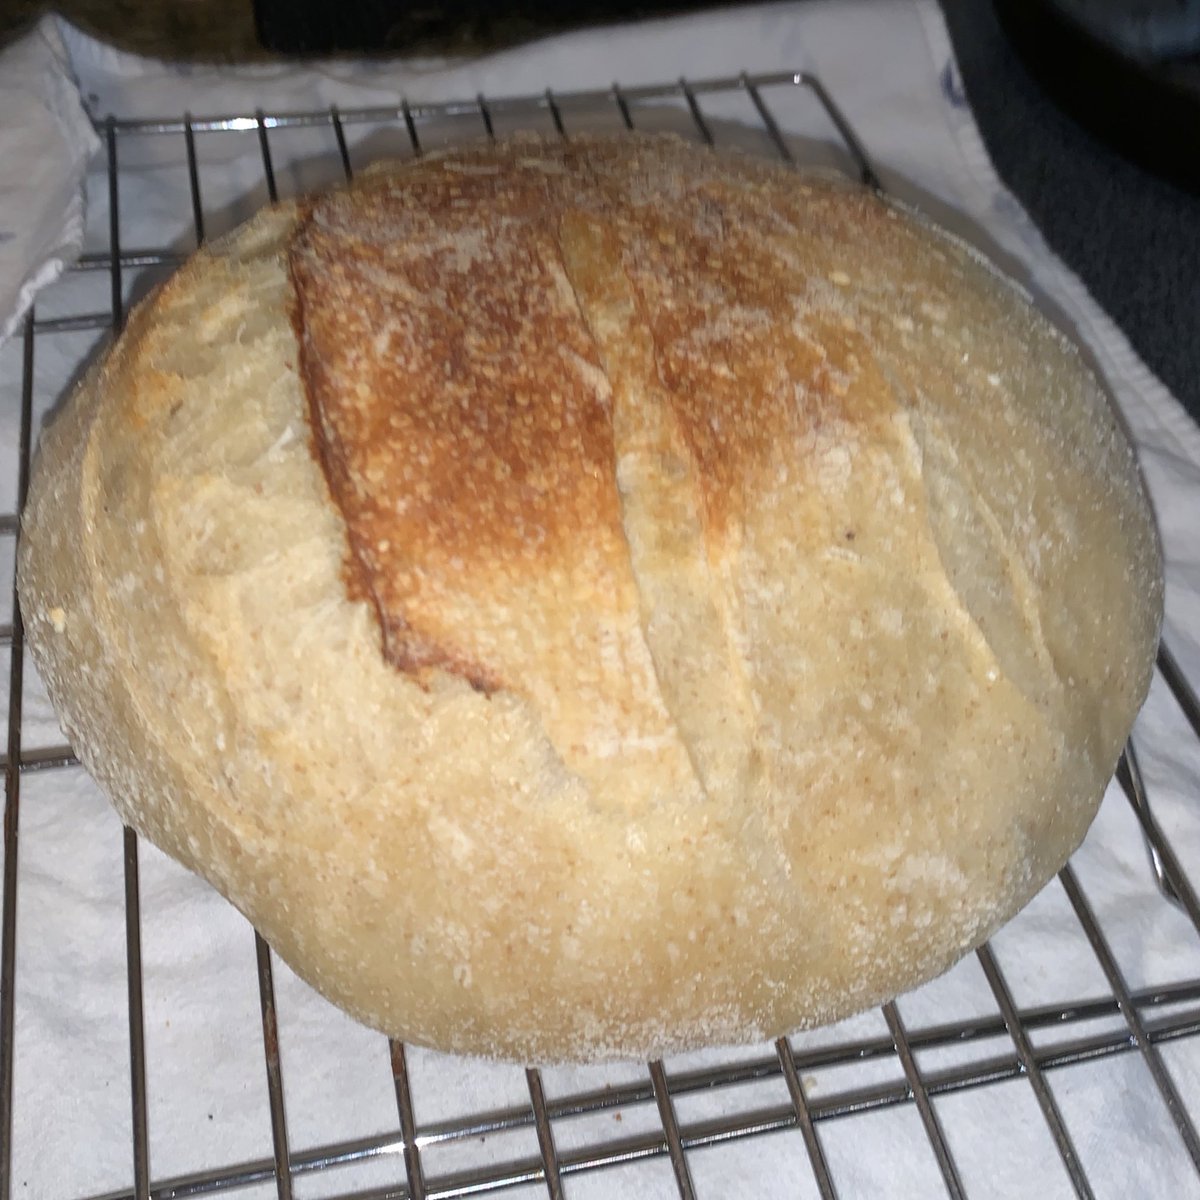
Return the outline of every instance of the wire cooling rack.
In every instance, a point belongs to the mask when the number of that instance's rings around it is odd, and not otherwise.
[[[295,1132],[306,1106],[294,1083],[310,1065],[286,1053],[287,1004],[276,1002],[281,967],[258,936],[245,972],[257,990],[255,1046],[246,1046],[269,1117],[258,1153],[222,1152],[209,1136],[201,1168],[179,1169],[187,1153],[160,1154],[148,1079],[157,1071],[143,968],[143,934],[156,915],[140,876],[151,851],[109,817],[113,867],[122,877],[102,915],[124,929],[109,956],[123,980],[98,1026],[129,1045],[120,1077],[88,1084],[70,1068],[37,1125],[64,1127],[58,1145],[84,1160],[115,1149],[121,1172],[96,1186],[61,1185],[44,1149],[23,1151],[13,1132],[21,1112],[21,978],[46,939],[24,936],[18,913],[27,889],[17,847],[36,854],[44,823],[26,832],[21,823],[63,804],[55,820],[74,820],[76,760],[61,740],[30,735],[22,716],[38,693],[26,660],[14,592],[11,621],[0,625],[8,672],[0,1025],[0,1200],[32,1193],[113,1200],[199,1196],[459,1197],[495,1191],[532,1196],[680,1195],[865,1195],[855,1165],[875,1154],[924,1157],[925,1173],[892,1179],[891,1195],[1023,1195],[1035,1163],[1048,1174],[1047,1195],[1105,1195],[1108,1178],[1097,1145],[1136,1159],[1138,1136],[1127,1137],[1130,1112],[1141,1115],[1158,1148],[1143,1173],[1145,1195],[1160,1195],[1168,1158],[1200,1194],[1200,1149],[1183,1062],[1170,1055],[1200,1035],[1200,977],[1154,947],[1194,941],[1200,930],[1200,904],[1174,846],[1200,818],[1173,811],[1171,832],[1155,817],[1139,760],[1130,743],[1104,808],[1120,840],[1138,842],[1124,895],[1142,908],[1148,947],[1131,972],[1128,939],[1110,933],[1087,864],[1068,866],[1029,911],[952,972],[957,991],[935,984],[854,1022],[764,1046],[615,1071],[510,1073],[502,1088],[497,1067],[451,1060],[348,1030],[331,1058],[363,1074],[386,1069],[387,1113],[360,1128]],[[881,186],[850,125],[817,79],[799,73],[675,83],[656,87],[443,104],[104,123],[104,156],[91,180],[89,245],[78,263],[42,296],[0,364],[20,417],[13,476],[0,513],[1,562],[11,585],[18,525],[37,425],[74,372],[122,323],[130,303],[203,241],[267,200],[344,175],[378,154],[416,155],[433,144],[530,127],[567,136],[581,129],[670,128],[708,143],[732,139],[783,159],[834,167]],[[1054,907],[1090,959],[1091,973],[1050,980],[1041,996],[1025,965],[1041,914]],[[1200,739],[1200,704],[1168,649],[1162,649],[1152,697],[1183,741]],[[164,160],[179,165],[177,204],[144,204],[134,229],[121,214],[131,195],[141,201]],[[1073,1085],[1113,1062],[1135,1065],[1098,1089],[1116,1116]],[[80,1145],[81,1112],[97,1102],[125,1115]],[[975,1109],[972,1141],[955,1132],[955,1106],[963,1096],[997,1101]],[[453,1075],[452,1104],[425,1103]],[[227,1014],[217,1001],[203,1019],[218,1027]],[[306,992],[288,988],[297,1006],[322,1004]],[[76,979],[81,1005],[100,980]],[[880,1114],[905,1118],[885,1135]],[[194,1125],[182,1140],[204,1142]]]

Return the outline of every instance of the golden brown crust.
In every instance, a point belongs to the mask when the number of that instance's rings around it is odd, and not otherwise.
[[[545,174],[532,169],[512,180],[492,174],[462,174],[439,160],[416,168],[400,189],[379,178],[353,193],[334,193],[319,202],[292,242],[289,263],[299,302],[302,368],[331,484],[383,624],[385,652],[402,669],[447,666],[493,690],[502,680],[494,668],[475,659],[439,621],[438,591],[461,569],[471,573],[463,587],[485,589],[501,561],[524,572],[560,557],[582,526],[590,525],[612,559],[620,550],[611,430],[595,353],[563,280]],[[486,202],[494,225],[481,229],[475,213]],[[497,298],[495,280],[504,279],[511,303]]]
[[[43,441],[21,540],[20,591],[31,648],[75,746],[130,823],[220,887],[307,980],[362,1019],[399,1037],[454,1050],[537,1061],[642,1055],[759,1038],[837,1018],[931,977],[989,934],[1044,883],[1083,836],[1148,683],[1161,613],[1161,561],[1137,467],[1094,379],[1051,327],[974,256],[866,193],[659,138],[484,145],[369,174],[350,191],[269,212],[199,255],[133,315],[124,339],[71,400]],[[346,551],[362,571],[362,594],[347,589]]]

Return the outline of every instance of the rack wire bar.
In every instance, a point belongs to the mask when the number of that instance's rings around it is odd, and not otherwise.
[[[540,1071],[530,1067],[525,1073],[533,1111],[549,1200],[563,1200],[564,1194],[560,1175],[559,1162],[548,1114]]]
[[[23,628],[14,581],[11,597],[13,615],[9,677],[9,700],[5,776],[3,904],[0,926],[0,1200],[9,1200],[12,1168],[13,1091],[18,847],[23,690]],[[23,509],[27,491],[32,432],[32,409],[34,354],[34,313],[31,307],[24,323],[20,422],[19,426],[17,508]]]
[[[283,1088],[282,1069],[270,947],[256,930],[255,943],[264,1056],[267,1079],[274,1162],[273,1166],[278,1200],[292,1200],[292,1175]],[[256,113],[256,126],[262,166],[271,204],[279,201],[265,118],[261,110]]]
[[[953,1200],[963,1200],[965,1193],[938,1118],[910,1045],[904,1023],[894,1002],[890,1002],[882,1006],[882,1011],[889,1028],[911,1092],[949,1194]]]
[[[732,1087],[779,1076],[781,1067],[777,1056],[748,1059],[734,1064],[676,1073],[671,1080],[671,1093],[675,1096]],[[571,1095],[546,1102],[549,1117],[557,1120],[655,1101],[653,1084],[639,1082]],[[1134,1046],[1125,1028],[1032,1048],[1035,1061],[1043,1070],[1070,1065],[1102,1055],[1127,1051]],[[845,1042],[791,1053],[797,1070],[802,1072],[891,1057],[895,1052],[893,1039],[880,1037]],[[527,1126],[531,1120],[525,1107],[515,1107],[463,1120],[426,1125],[419,1133],[424,1146]],[[999,1075],[1015,1079],[1022,1071],[1020,1060],[1011,1054],[927,1074],[927,1089],[933,1092],[969,1087]],[[1001,1019],[985,1018],[974,1027],[947,1025],[908,1031],[908,1043],[915,1051],[1004,1036],[1008,1028]],[[1018,1023],[1025,1029],[1058,1027],[1066,1023],[1120,1015],[1114,1000],[1083,1005],[1070,1009],[1051,1008],[1018,1011]],[[808,1104],[815,1120],[843,1116],[854,1106],[875,1106],[893,1093],[868,1087],[811,1099]],[[1147,1028],[1152,1041],[1191,1035],[1200,1025],[1200,1010],[1190,1009],[1186,1013],[1164,1018]],[[1181,1002],[1179,990],[1161,994],[1137,993],[1134,1001],[1141,1007],[1163,1007]],[[1200,984],[1192,986],[1186,998],[1195,998]]]
[[[138,850],[136,833],[126,826],[123,830],[123,854],[127,996],[134,1193],[135,1200],[149,1200],[150,1173],[146,1077],[145,1032],[144,1022]],[[105,140],[109,211],[111,306],[110,322],[113,336],[117,336],[125,322],[120,253],[120,205],[119,170],[115,124],[111,117],[106,125]]]
[[[203,245],[205,238],[204,221],[194,132],[190,114],[185,114],[185,142],[189,182],[189,189],[192,207],[193,219],[197,246]]]
[[[22,774],[44,770],[60,769],[79,765],[79,760],[68,746],[59,746],[44,749],[26,750],[21,751],[20,770]],[[0,762],[0,769],[7,769],[9,760],[6,754]]]
[[[715,144],[712,132],[703,114],[694,91],[685,78],[681,77],[679,81],[679,87],[686,101],[691,117],[705,144],[711,146]]]
[[[560,108],[555,98],[551,89],[547,88],[544,93],[547,107],[551,115],[556,131],[559,136],[566,138],[567,136]]]
[[[345,180],[350,181],[353,177],[353,172],[343,124],[336,105],[330,107],[330,114]]]
[[[402,115],[414,154],[419,157],[422,153],[422,148],[413,114],[408,104],[407,100],[403,100],[401,108]]]
[[[480,115],[484,124],[486,135],[494,140],[495,134],[493,120],[488,103],[482,93],[478,93],[476,99],[476,104]]]
[[[628,100],[625,93],[618,83],[614,82],[611,87],[611,94],[621,116],[624,125],[627,130],[634,130],[634,125]]]
[[[124,268],[139,268],[182,264],[187,259],[187,253],[165,249],[144,249],[132,250],[122,249],[117,257]],[[83,254],[68,268],[68,272],[86,272],[107,271],[111,269],[112,254],[108,252],[88,252]],[[37,327],[39,332],[55,327],[42,320]]]
[[[413,103],[403,97],[398,104],[337,109],[343,124],[376,124],[411,118],[415,124],[478,113],[478,96],[470,99]],[[234,112],[190,117],[192,129],[196,134],[254,131],[261,120],[267,129],[314,128],[332,125],[328,109],[268,113],[256,109],[254,113]],[[169,119],[153,118],[114,118],[118,133],[140,135],[175,135],[184,134],[187,121],[182,117]],[[486,102],[492,114],[523,117],[546,110],[546,99],[543,93],[535,95],[488,97]],[[679,80],[669,82],[621,87],[621,94],[627,103],[643,103],[673,99],[680,95]],[[820,99],[819,79],[804,72],[784,71],[757,74],[752,78],[758,88],[792,85],[809,86]],[[694,80],[688,79],[688,86],[696,96],[731,92],[742,88],[742,74]],[[613,100],[612,87],[604,89],[582,89],[568,94],[573,106],[601,108]],[[840,126],[853,133],[843,116]]]
[[[255,932],[256,963],[258,975],[264,1058],[267,1078],[273,1153],[273,1170],[278,1200],[292,1200],[292,1176],[283,1090],[282,1071],[270,949],[261,935]]]
[[[266,118],[261,110],[256,110],[256,116],[257,130],[264,173],[270,202],[274,205],[278,200],[278,195],[267,130]]]
[[[91,332],[111,329],[111,313],[106,311],[37,319],[34,332],[39,333]]]
[[[797,1125],[801,1131],[819,1192],[824,1200],[835,1200],[836,1194],[825,1156],[813,1122],[812,1115],[796,1065],[790,1041],[784,1036],[775,1042],[776,1051],[784,1076],[795,1113]]]
[[[128,1014],[130,1051],[131,1106],[134,1175],[134,1195],[137,1200],[148,1200],[150,1188],[150,1174],[146,1085],[146,1060],[144,1036],[143,981],[141,949],[138,847],[136,834],[127,826],[123,831],[124,899],[125,903]]]
[[[403,1150],[403,1155],[409,1200],[425,1200],[426,1192],[408,1071],[406,1052],[403,1043],[394,1040],[389,1042],[391,1068],[394,1084]]]
[[[744,71],[738,81],[750,97],[757,114],[762,122],[775,149],[781,160],[791,165],[795,163],[794,156],[787,144],[774,115],[764,101],[757,83]]]
[[[651,1080],[661,1123],[667,1139],[668,1151],[681,1200],[694,1200],[695,1191],[686,1157],[668,1081],[662,1061],[656,1060],[649,1064]]]
[[[290,1199],[295,1180],[387,1157],[404,1164],[404,1180],[347,1194],[362,1200],[447,1200],[533,1184],[560,1198],[571,1176],[651,1159],[669,1158],[678,1194],[686,1200],[696,1194],[687,1154],[697,1148],[775,1133],[801,1138],[822,1200],[837,1196],[837,1180],[823,1151],[820,1124],[914,1104],[950,1196],[965,1194],[933,1101],[939,1097],[1027,1078],[1076,1195],[1090,1199],[1094,1190],[1049,1084],[1050,1073],[1132,1052],[1143,1058],[1196,1170],[1200,1171],[1200,1142],[1160,1052],[1163,1043],[1200,1037],[1200,979],[1160,981],[1130,990],[1070,866],[1060,876],[1074,912],[1103,968],[1112,995],[1018,1008],[996,956],[987,945],[976,952],[997,1011],[909,1030],[894,1004],[883,1008],[890,1036],[847,1039],[797,1052],[789,1039],[733,1061],[670,1073],[657,1061],[639,1081],[548,1098],[538,1071],[525,1073],[528,1103],[461,1112],[418,1126],[405,1046],[388,1043],[399,1129],[292,1150],[288,1136],[270,950],[256,934],[256,958],[272,1139],[271,1154],[153,1181],[149,1151],[142,997],[138,847],[134,832],[123,830],[133,1164],[130,1184],[97,1200],[181,1200],[274,1183],[277,1196]],[[112,292],[108,310],[26,316],[23,338],[18,512],[24,501],[32,436],[36,339],[83,331],[117,331],[124,320],[123,287],[129,272],[167,268],[186,257],[171,246],[121,247],[118,149],[123,137],[178,135],[186,157],[188,189],[197,245],[206,239],[199,140],[213,132],[237,133],[258,149],[269,198],[278,199],[270,134],[276,130],[324,129],[346,179],[353,177],[348,130],[381,121],[405,129],[414,156],[422,153],[422,135],[439,121],[478,119],[487,134],[516,119],[568,135],[564,114],[602,108],[613,122],[632,130],[641,105],[685,107],[698,138],[711,144],[721,129],[705,115],[706,97],[738,93],[747,98],[777,156],[787,163],[796,157],[767,99],[770,88],[803,89],[826,115],[863,182],[882,191],[881,182],[847,117],[817,78],[802,72],[781,72],[578,92],[449,101],[290,113],[247,113],[148,121],[104,120],[101,129],[107,162],[109,246],[79,259],[71,274],[108,272]],[[5,776],[3,918],[0,957],[0,1200],[11,1200],[18,825],[21,776],[78,765],[67,745],[25,749],[22,734],[23,631],[15,605],[12,622],[0,624],[0,642],[10,650],[8,736],[0,766]],[[1117,774],[1145,837],[1157,888],[1200,928],[1200,902],[1164,829],[1154,817],[1135,747],[1130,742]],[[503,1132],[534,1130],[538,1154],[428,1174],[424,1150]],[[788,1101],[681,1124],[674,1103],[680,1096],[743,1087],[782,1078]],[[567,1122],[636,1105],[658,1114],[658,1127],[636,1135],[602,1136],[561,1151],[554,1136]],[[805,1072],[888,1061],[900,1064],[904,1078],[828,1091],[805,1087]],[[1168,647],[1162,646],[1157,667],[1198,738],[1200,703]],[[919,1069],[918,1052],[959,1048],[962,1058],[936,1070]],[[0,514],[0,535],[17,534],[17,512]],[[1034,1045],[1033,1031],[1054,1032],[1053,1040]]]
[[[118,163],[115,120],[111,116],[106,123],[105,143],[107,156],[107,174],[109,209],[109,235],[110,239],[109,264],[111,287],[111,303],[110,322],[115,336],[124,323],[119,218],[119,192]]]

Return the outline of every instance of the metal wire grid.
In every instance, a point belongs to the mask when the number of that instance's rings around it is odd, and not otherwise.
[[[727,1064],[669,1073],[662,1062],[651,1063],[644,1081],[548,1099],[539,1070],[527,1070],[528,1103],[417,1124],[405,1046],[390,1042],[390,1069],[395,1091],[397,1133],[296,1149],[290,1144],[284,1104],[271,950],[255,935],[263,1059],[271,1117],[272,1155],[187,1175],[152,1179],[148,1140],[138,840],[125,828],[123,846],[131,1118],[131,1186],[92,1200],[141,1200],[210,1195],[272,1181],[279,1200],[290,1200],[295,1180],[385,1154],[399,1159],[403,1183],[349,1193],[357,1200],[449,1199],[539,1182],[551,1198],[564,1196],[564,1179],[646,1158],[667,1157],[680,1198],[696,1195],[688,1154],[705,1146],[788,1131],[801,1136],[817,1191],[826,1199],[839,1194],[819,1133],[824,1123],[899,1105],[914,1105],[949,1196],[967,1195],[933,1099],[1020,1078],[1027,1080],[1076,1195],[1095,1194],[1046,1076],[1066,1067],[1132,1051],[1142,1057],[1197,1174],[1200,1170],[1200,1139],[1159,1049],[1167,1042],[1200,1035],[1200,978],[1132,990],[1070,864],[1061,871],[1061,885],[1111,988],[1111,996],[1020,1009],[995,954],[985,944],[976,954],[1000,1014],[908,1029],[895,1003],[882,1007],[888,1033],[799,1051],[784,1037],[772,1049]],[[851,126],[816,77],[798,74],[735,77],[595,93],[552,94],[512,99],[365,109],[151,121],[106,120],[109,252],[82,256],[73,272],[108,271],[112,298],[106,311],[59,317],[28,315],[24,323],[16,512],[0,515],[0,536],[14,542],[28,481],[34,405],[34,363],[39,339],[60,332],[121,329],[125,314],[124,273],[146,267],[168,268],[182,256],[168,249],[125,251],[120,240],[121,147],[127,139],[164,135],[184,138],[196,241],[206,237],[197,139],[218,130],[256,136],[268,195],[277,198],[271,132],[294,127],[331,128],[346,178],[352,174],[346,126],[391,121],[404,129],[414,155],[422,152],[422,128],[441,117],[474,116],[492,137],[497,119],[547,118],[567,137],[564,109],[609,106],[629,130],[656,102],[682,101],[700,140],[713,142],[705,98],[737,92],[748,98],[776,154],[790,163],[794,154],[763,94],[770,88],[802,88],[819,102],[865,184],[881,186]],[[14,591],[11,623],[0,624],[0,643],[10,650],[5,792],[2,942],[0,949],[0,1200],[8,1200],[12,1192],[13,1057],[18,845],[22,777],[77,765],[68,746],[22,750],[23,634]],[[1134,746],[1129,743],[1117,775],[1145,838],[1158,889],[1200,931],[1200,902],[1150,806]],[[539,1156],[427,1176],[422,1155],[432,1147],[529,1126],[536,1132]],[[783,1079],[790,1102],[681,1124],[675,1101],[699,1093],[720,1093],[766,1077]],[[656,1107],[659,1128],[647,1134],[602,1139],[570,1152],[557,1149],[555,1130],[573,1119],[639,1105]],[[803,1077],[813,1069],[897,1059],[904,1080],[811,1097]],[[918,1066],[921,1051],[987,1042],[1007,1035],[1014,1049],[934,1071]],[[1158,670],[1195,735],[1200,738],[1200,703],[1166,646]],[[1077,1032],[1086,1023],[1119,1015],[1124,1027],[1091,1033]],[[1052,1041],[1034,1037],[1046,1030],[1063,1031]]]

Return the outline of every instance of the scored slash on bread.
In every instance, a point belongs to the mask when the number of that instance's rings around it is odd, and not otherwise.
[[[127,821],[227,894],[303,977],[362,1020],[408,1041],[525,1061],[633,1057],[769,1036],[840,1017],[932,977],[1012,915],[1053,873],[1083,836],[1147,686],[1161,617],[1161,567],[1153,524],[1130,449],[1080,356],[1011,287],[964,248],[865,191],[654,136],[489,143],[370,171],[350,188],[270,210],[198,255],[136,312],[115,351],[90,374],[44,438],[22,536],[20,587],[31,647],[78,752]]]

